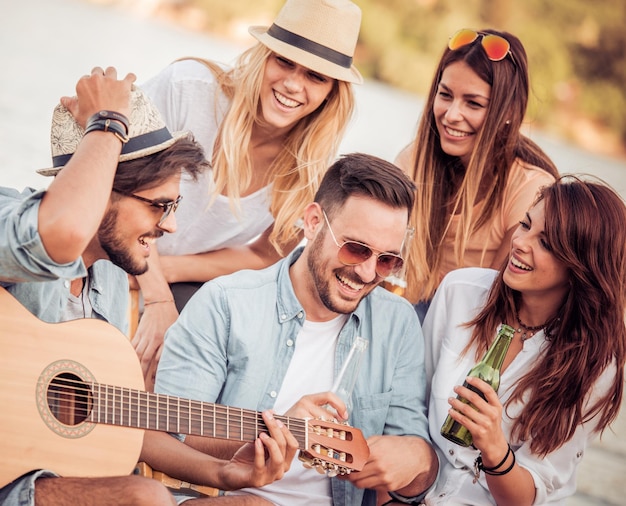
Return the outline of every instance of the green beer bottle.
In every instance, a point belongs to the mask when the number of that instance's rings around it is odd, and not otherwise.
[[[514,334],[514,329],[506,324],[502,324],[494,341],[480,362],[477,363],[469,372],[467,376],[478,377],[487,383],[497,392],[500,382],[500,370]],[[459,445],[466,447],[472,445],[473,440],[471,434],[468,429],[448,415],[440,431],[441,435],[447,439]],[[474,387],[465,382],[463,386],[477,393],[484,399],[484,395]],[[461,402],[470,403],[466,399],[456,396]]]

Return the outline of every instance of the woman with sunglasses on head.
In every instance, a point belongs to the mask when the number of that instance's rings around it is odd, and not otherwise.
[[[157,243],[159,257],[151,258],[150,273],[138,279],[145,301],[164,303],[146,306],[134,340],[145,370],[161,344],[165,330],[175,319],[181,307],[202,282],[245,268],[258,269],[270,265],[292,250],[303,237],[299,222],[306,202],[311,200],[326,169],[333,161],[353,111],[354,103],[352,83],[362,83],[362,77],[352,63],[361,21],[361,10],[349,0],[287,0],[271,27],[251,27],[249,31],[260,42],[241,54],[233,68],[198,59],[185,59],[175,62],[142,86],[161,111],[169,127],[174,130],[190,130],[203,146],[213,169],[199,182],[181,181],[180,195],[184,196],[177,214],[178,228],[171,241],[162,237]]]
[[[554,181],[559,172],[546,154],[532,141],[519,132],[528,104],[529,82],[526,53],[519,39],[509,33],[492,30],[476,31],[464,29],[452,36],[437,68],[414,141],[399,154],[395,162],[412,177],[418,186],[416,205],[412,217],[415,232],[408,258],[406,297],[414,303],[422,320],[432,296],[444,275],[453,269],[465,266],[499,267],[506,257],[510,239],[518,219],[533,201],[539,188]]]
[[[439,287],[424,322],[427,378],[430,384],[429,427],[442,464],[437,486],[427,504],[505,505],[561,504],[576,491],[576,469],[590,440],[606,429],[618,414],[623,393],[626,338],[624,315],[626,304],[626,207],[620,196],[604,183],[568,176],[543,189],[512,235],[507,262],[498,271],[480,268],[459,269],[447,275]],[[505,356],[498,393],[480,379],[468,379],[470,386],[483,393],[484,398],[462,386],[468,371],[489,347],[501,323],[513,327],[515,333]],[[469,430],[474,446],[461,447],[439,435],[447,414]],[[456,395],[472,403],[473,407],[456,399]]]

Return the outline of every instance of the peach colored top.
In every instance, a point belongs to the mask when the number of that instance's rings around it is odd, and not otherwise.
[[[501,209],[494,217],[491,223],[487,224],[470,236],[465,252],[463,265],[459,265],[454,258],[454,243],[455,233],[459,220],[458,216],[454,217],[444,240],[445,247],[442,267],[441,278],[451,270],[461,267],[490,267],[507,231],[516,226],[524,217],[526,212],[533,203],[540,188],[553,183],[555,179],[549,173],[535,166],[526,163],[518,159],[514,163],[509,174]],[[485,202],[481,202],[474,207],[474,216],[479,215]]]

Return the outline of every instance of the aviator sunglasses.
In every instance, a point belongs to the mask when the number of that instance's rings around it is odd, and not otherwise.
[[[512,62],[516,65],[515,60],[511,51],[510,44],[506,39],[498,35],[480,32],[469,29],[461,29],[451,36],[448,43],[449,50],[456,50],[460,48],[473,43],[481,36],[481,44],[488,58],[492,61],[500,61],[510,54]]]
[[[166,220],[171,213],[176,211],[181,200],[182,200],[182,196],[179,195],[176,200],[162,201],[158,201],[150,199],[145,198],[134,194],[121,191],[114,188],[113,187],[112,191],[125,196],[130,197],[135,199],[146,203],[153,207],[161,209],[163,213],[158,222],[157,226],[161,226]]]
[[[354,266],[365,262],[375,253],[368,245],[355,241],[346,241],[342,244],[339,244],[332,229],[325,211],[322,210],[327,226],[334,242],[339,249],[338,254],[338,258],[341,263],[347,266]],[[376,255],[377,259],[376,266],[376,274],[383,279],[402,268],[403,258],[398,255],[386,252],[381,252]]]

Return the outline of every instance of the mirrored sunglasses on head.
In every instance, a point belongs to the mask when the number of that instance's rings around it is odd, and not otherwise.
[[[515,65],[516,63],[511,50],[510,44],[507,39],[498,35],[467,29],[461,29],[451,36],[448,43],[449,50],[456,50],[462,47],[473,44],[476,40],[480,38],[483,49],[488,58],[492,61],[500,61],[506,58],[508,54]]]

